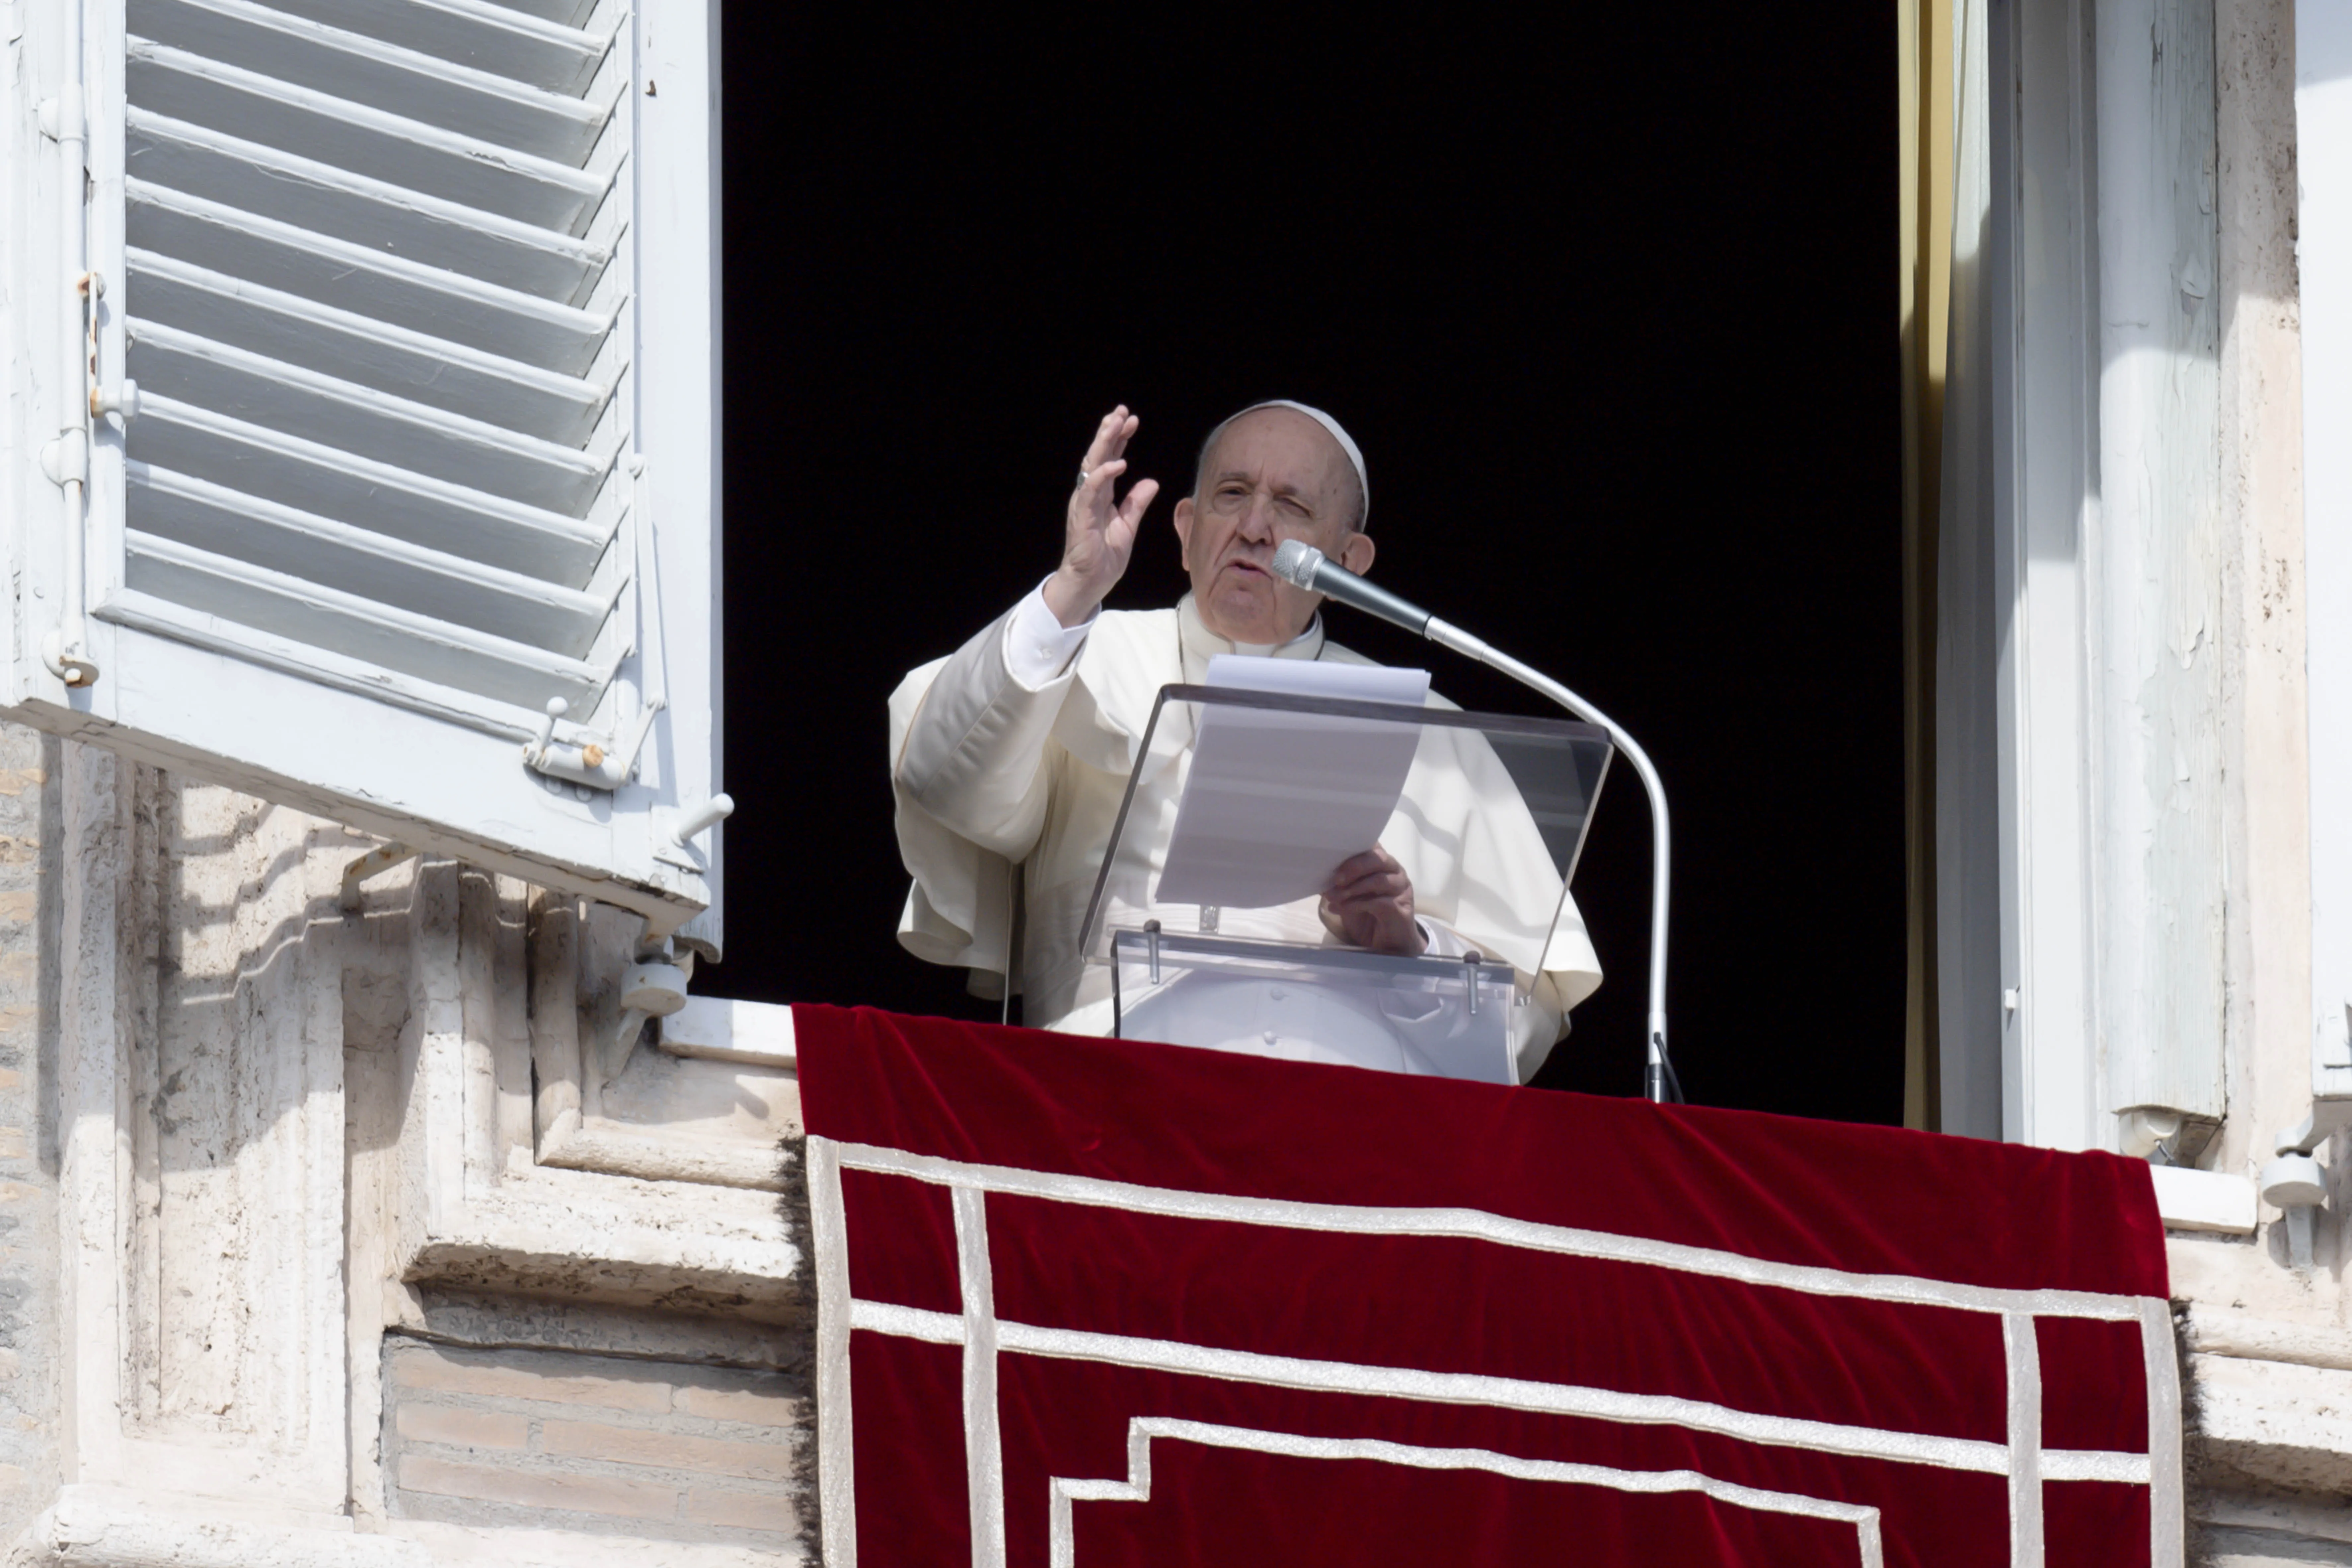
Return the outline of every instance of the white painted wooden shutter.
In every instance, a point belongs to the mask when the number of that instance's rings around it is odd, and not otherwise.
[[[2304,526],[2308,684],[2313,1088],[2318,1097],[2352,1100],[2352,14],[2334,0],[2301,0],[2296,8],[2298,229],[2303,399]]]
[[[716,6],[708,0],[22,0],[66,37],[74,3],[84,5],[89,263],[107,280],[96,336],[95,384],[137,384],[137,410],[93,429],[81,649],[98,676],[69,689],[43,659],[43,639],[72,619],[58,487],[36,475],[16,488],[11,702],[24,716],[373,829],[644,910],[663,930],[695,918],[716,895],[716,828],[674,845],[671,829],[718,790],[718,310]],[[18,285],[67,301],[66,269],[33,246],[11,260]],[[568,705],[546,773],[525,758],[552,698]],[[59,428],[55,385],[20,433],[20,452]],[[56,164],[59,149],[16,114],[18,145]],[[715,910],[687,932],[717,945]]]

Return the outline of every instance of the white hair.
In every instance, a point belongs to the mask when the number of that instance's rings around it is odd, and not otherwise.
[[[1198,454],[1193,493],[1196,502],[1207,473],[1207,463],[1217,443],[1232,424],[1247,415],[1272,408],[1286,409],[1305,416],[1322,426],[1335,440],[1349,462],[1359,488],[1359,502],[1350,528],[1357,531],[1364,531],[1369,510],[1369,486],[1365,461],[1355,441],[1332,416],[1323,411],[1289,399],[1275,399],[1255,404],[1233,414],[1212,429],[1204,440]]]

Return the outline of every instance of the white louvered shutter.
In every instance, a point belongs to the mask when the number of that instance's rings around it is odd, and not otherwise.
[[[21,431],[11,540],[18,578],[10,700],[26,717],[377,831],[632,907],[715,948],[717,829],[670,838],[718,789],[718,314],[716,13],[708,0],[85,0],[89,260],[107,283],[98,313],[94,385],[136,383],[136,410],[102,418],[92,433],[80,650],[98,673],[85,689],[60,680],[54,636],[73,618],[64,491],[26,458],[60,426],[58,386],[40,386]],[[70,304],[65,266],[39,242],[9,258],[13,288]],[[31,100],[57,91],[76,0],[16,0],[54,30]],[[34,184],[60,159],[29,103],[11,118]],[[550,751],[526,755],[553,698],[568,707]],[[22,312],[36,384],[45,326]],[[50,196],[23,196],[37,230]]]
[[[2345,808],[2352,797],[2352,14],[2338,5],[2300,0],[2295,12],[2299,301],[2301,343],[2304,586],[2306,635],[2314,1095],[2326,1100],[2352,1100],[2352,813]]]

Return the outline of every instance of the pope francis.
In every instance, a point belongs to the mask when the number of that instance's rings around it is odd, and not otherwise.
[[[1011,974],[1030,1025],[1077,1033],[1109,1033],[1114,1019],[1109,973],[1080,953],[1080,928],[1129,777],[1139,773],[1138,808],[1172,814],[1183,768],[1139,752],[1158,692],[1167,683],[1204,683],[1209,658],[1219,654],[1370,664],[1325,636],[1316,596],[1274,576],[1270,562],[1283,541],[1299,538],[1359,574],[1372,563],[1367,473],[1356,444],[1329,415],[1286,400],[1250,406],[1216,426],[1202,446],[1192,494],[1177,502],[1172,520],[1192,589],[1171,609],[1127,613],[1099,608],[1126,569],[1159,482],[1148,478],[1116,494],[1139,419],[1122,405],[1097,426],[1067,505],[1060,565],[1034,591],[950,656],[910,672],[889,702],[898,842],[914,880],[898,930],[903,946],[927,961],[967,967],[983,995]],[[1517,1074],[1530,1077],[1565,1030],[1567,1011],[1598,987],[1601,971],[1584,926],[1507,774],[1475,734],[1433,763],[1425,747],[1382,838],[1338,867],[1322,896],[1261,915],[1248,934],[1353,946],[1388,954],[1457,956],[1472,950],[1513,964],[1526,1005],[1512,1009]],[[1013,877],[1019,875],[1024,912],[1015,952]]]

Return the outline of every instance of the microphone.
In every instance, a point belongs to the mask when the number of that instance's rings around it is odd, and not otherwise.
[[[1315,592],[1401,626],[1416,636],[1427,636],[1433,615],[1346,569],[1300,540],[1288,540],[1278,547],[1272,564],[1275,574],[1300,588]]]
[[[1654,1102],[1683,1100],[1666,1045],[1666,950],[1670,864],[1670,837],[1666,800],[1661,781],[1647,754],[1621,726],[1559,682],[1337,563],[1306,542],[1290,539],[1278,547],[1272,565],[1275,574],[1288,583],[1390,622],[1514,679],[1604,731],[1633,767],[1647,794],[1653,816],[1653,889],[1645,1093]]]

